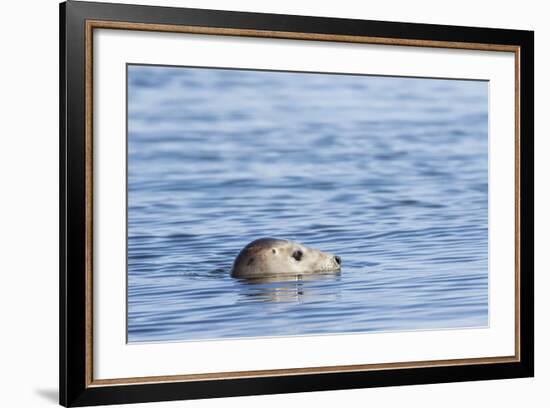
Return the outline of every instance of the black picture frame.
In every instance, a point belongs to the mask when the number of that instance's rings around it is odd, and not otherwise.
[[[128,403],[313,391],[527,377],[534,376],[534,32],[528,31],[359,20],[146,6],[69,1],[60,4],[60,280],[60,403],[65,406],[79,406]],[[519,76],[518,127],[521,137],[516,159],[519,170],[517,193],[521,204],[516,235],[521,251],[516,263],[520,271],[518,280],[519,296],[517,305],[519,321],[517,329],[519,358],[515,361],[478,364],[424,366],[375,370],[298,374],[151,383],[94,385],[87,370],[88,342],[87,309],[91,301],[87,287],[86,273],[87,251],[87,212],[86,143],[86,21],[103,21],[204,27],[345,36],[364,36],[375,38],[482,44],[517,47],[520,67]]]

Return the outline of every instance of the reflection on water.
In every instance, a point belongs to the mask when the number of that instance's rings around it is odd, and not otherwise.
[[[488,325],[487,194],[487,82],[157,67],[129,66],[128,71],[128,338],[130,342],[186,340],[477,327]],[[249,282],[230,278],[231,262],[247,243],[264,236],[288,239],[343,257],[342,273],[290,280]]]
[[[286,275],[257,278],[238,279],[243,285],[239,287],[240,298],[239,301],[245,301],[250,299],[256,301],[281,302],[300,302],[323,301],[338,300],[338,290],[333,290],[339,286],[335,285],[340,277],[340,272],[334,273],[330,273],[310,275]],[[306,282],[313,282],[318,285],[306,285]],[[328,287],[332,290],[323,290],[324,287]],[[329,285],[320,285],[324,282],[329,284]],[[330,285],[331,281],[334,285]]]

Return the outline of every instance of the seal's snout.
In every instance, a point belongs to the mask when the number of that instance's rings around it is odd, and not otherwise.
[[[334,258],[335,262],[339,265],[341,265],[342,261],[341,262],[341,257],[337,256],[334,256]]]

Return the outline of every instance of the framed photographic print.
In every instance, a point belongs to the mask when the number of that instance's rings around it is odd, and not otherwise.
[[[525,31],[68,1],[60,6],[60,199],[60,404],[77,406],[521,377],[534,375],[533,280],[533,55],[534,33]]]

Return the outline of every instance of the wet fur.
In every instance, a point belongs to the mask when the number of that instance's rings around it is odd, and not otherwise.
[[[335,272],[340,271],[339,258],[331,254],[325,253],[316,249],[310,248],[296,242],[287,240],[270,238],[261,238],[250,243],[243,248],[235,259],[231,273],[233,277],[242,278],[250,278],[285,275],[296,275]],[[295,251],[299,251],[304,255],[298,256],[299,260],[292,256]]]

